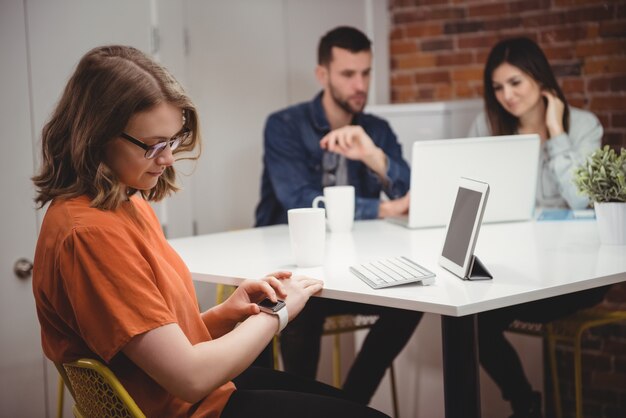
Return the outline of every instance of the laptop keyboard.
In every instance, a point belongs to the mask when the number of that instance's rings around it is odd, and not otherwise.
[[[350,271],[370,286],[375,289],[419,282],[424,285],[428,285],[434,283],[435,274],[417,263],[403,256],[378,260],[369,263],[351,266]]]

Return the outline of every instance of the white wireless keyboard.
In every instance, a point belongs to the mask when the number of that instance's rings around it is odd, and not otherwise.
[[[350,271],[374,289],[382,288],[410,283],[420,282],[424,285],[428,285],[434,283],[435,277],[434,273],[405,257],[403,256],[393,258],[383,259],[350,267]]]

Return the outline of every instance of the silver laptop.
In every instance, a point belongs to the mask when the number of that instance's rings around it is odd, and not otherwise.
[[[389,221],[413,228],[436,227],[445,226],[449,220],[457,189],[457,185],[460,177],[472,178],[489,184],[491,189],[488,205],[484,214],[483,223],[530,220],[534,214],[540,147],[540,139],[538,135],[517,135],[418,141],[413,143],[411,166],[410,205],[408,217],[388,218]]]

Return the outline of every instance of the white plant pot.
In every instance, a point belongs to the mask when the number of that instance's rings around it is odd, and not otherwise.
[[[599,203],[595,202],[594,206],[601,244],[612,245],[626,245],[626,202],[611,202]]]

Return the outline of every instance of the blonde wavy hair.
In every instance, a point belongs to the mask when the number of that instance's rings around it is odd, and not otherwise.
[[[136,113],[148,110],[161,103],[165,102],[180,108],[185,116],[185,127],[191,131],[190,137],[173,152],[177,158],[183,153],[186,159],[198,159],[201,140],[196,108],[182,87],[167,70],[140,51],[132,47],[114,45],[94,48],[82,58],[67,85],[50,119],[44,127],[42,134],[42,163],[39,173],[32,179],[38,191],[34,201],[41,207],[55,198],[69,198],[87,194],[91,199],[91,206],[105,210],[115,209],[125,200],[121,192],[123,186],[116,176],[104,162],[104,151],[107,144],[122,133],[131,117]],[[145,200],[157,201],[178,190],[175,181],[175,169],[171,166],[166,168],[155,187],[149,190],[128,189],[129,196],[139,191]],[[197,146],[197,155],[189,155]]]

